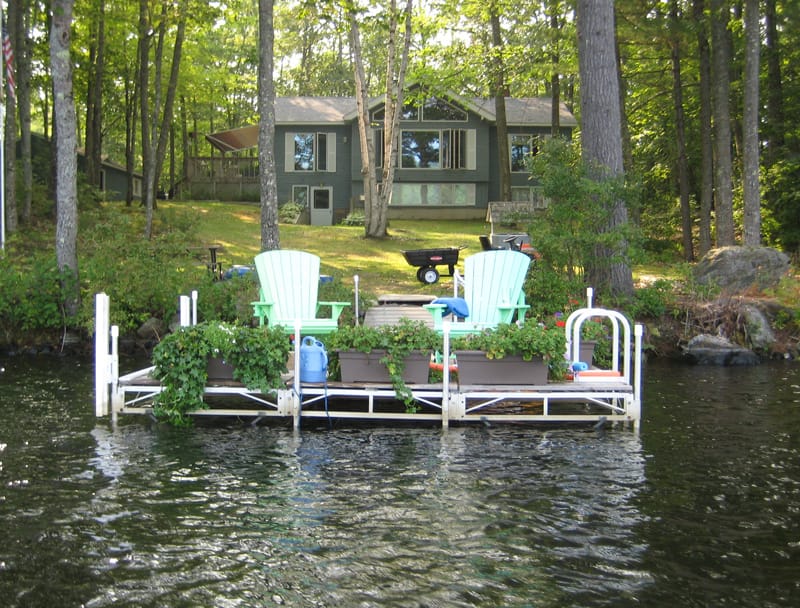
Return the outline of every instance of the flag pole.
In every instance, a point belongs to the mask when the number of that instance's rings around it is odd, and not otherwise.
[[[5,142],[4,138],[5,134],[5,120],[6,116],[5,93],[5,59],[3,58],[3,67],[0,71],[0,251],[5,251],[5,236],[6,230],[5,207],[5,162],[4,153]],[[3,2],[0,0],[0,23],[4,21],[3,8]]]

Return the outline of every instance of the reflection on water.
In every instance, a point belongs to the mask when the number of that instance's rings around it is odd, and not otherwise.
[[[55,596],[63,606],[494,606],[789,606],[798,589],[795,564],[800,552],[800,444],[800,375],[788,365],[733,370],[651,365],[646,375],[643,431],[640,437],[622,429],[599,432],[587,427],[473,426],[452,429],[342,425],[333,429],[309,428],[296,435],[285,426],[206,423],[191,429],[175,429],[128,417],[115,429],[93,417],[91,366],[76,366],[74,361],[8,361],[0,382],[7,416],[0,420],[0,605],[50,607]]]

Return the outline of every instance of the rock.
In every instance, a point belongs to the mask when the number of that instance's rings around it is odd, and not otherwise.
[[[760,290],[775,286],[789,269],[789,256],[772,248],[760,247],[728,246],[710,250],[697,265],[694,271],[695,280],[698,284],[718,287],[728,294],[742,293],[754,286]]]
[[[727,366],[742,365],[755,365],[760,363],[759,357],[752,351],[735,344],[724,338],[707,334],[702,334],[692,338],[684,349],[684,357],[694,364]]]
[[[745,324],[747,328],[750,345],[757,350],[768,350],[772,346],[776,339],[775,334],[772,329],[768,318],[760,308],[753,304],[745,304],[742,308],[742,313],[745,318]]]
[[[166,334],[166,326],[162,320],[152,317],[151,317],[138,328],[137,332],[137,336],[142,339],[155,339],[157,340]]]

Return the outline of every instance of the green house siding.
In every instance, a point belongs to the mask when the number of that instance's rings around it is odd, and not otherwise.
[[[397,135],[397,164],[394,174],[394,187],[389,217],[437,219],[485,217],[488,202],[498,200],[500,192],[498,154],[509,154],[509,146],[498,151],[493,100],[462,99],[454,95],[452,99],[430,98],[421,106],[409,109]],[[363,183],[360,139],[354,98],[321,98],[298,97],[276,99],[275,161],[279,204],[294,200],[314,209],[331,204],[331,222],[338,222],[354,209],[363,209]],[[257,146],[257,126],[249,126],[208,135],[208,140],[224,153],[223,158],[197,159],[197,181],[219,195],[224,175],[232,174],[242,197],[245,187],[255,187],[253,200],[258,200],[257,161],[251,169],[240,153]],[[550,100],[537,98],[507,99],[509,133],[532,136],[549,134]],[[377,160],[382,162],[382,103],[376,99],[369,109],[372,127],[370,133]],[[533,196],[527,171],[512,173],[514,195],[518,200]],[[562,132],[568,137],[576,124],[574,117],[561,105]],[[532,147],[523,141],[514,145],[517,167]],[[376,178],[380,179],[382,168],[376,166]],[[230,162],[234,170],[229,170],[225,162]],[[194,191],[191,175],[189,181]]]

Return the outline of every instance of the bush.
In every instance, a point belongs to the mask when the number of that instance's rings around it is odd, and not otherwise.
[[[51,254],[37,254],[23,263],[6,256],[0,257],[0,323],[7,342],[19,340],[28,332],[48,331],[64,327],[68,323],[61,305],[65,298],[62,288],[62,275],[58,269],[55,257]]]

